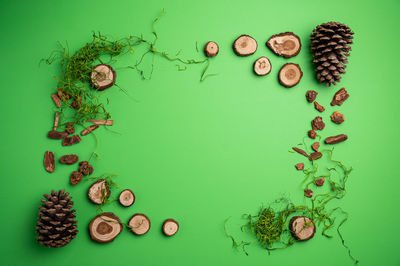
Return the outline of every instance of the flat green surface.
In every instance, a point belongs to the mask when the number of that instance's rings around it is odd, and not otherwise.
[[[337,236],[328,240],[319,234],[312,240],[269,255],[255,243],[249,247],[249,257],[233,250],[229,239],[224,236],[223,225],[225,218],[233,216],[228,228],[240,239],[253,239],[237,229],[244,222],[240,218],[243,213],[255,213],[261,205],[285,194],[298,204],[305,203],[300,186],[301,174],[292,167],[304,158],[289,153],[288,149],[301,141],[317,111],[303,98],[307,89],[319,91],[318,101],[328,109],[322,115],[327,123],[323,136],[345,132],[350,139],[336,147],[334,156],[354,168],[348,183],[348,195],[339,203],[351,216],[342,231],[347,243],[362,265],[399,265],[398,238],[400,234],[399,225],[398,188],[400,184],[398,169],[399,131],[398,41],[400,1],[372,1],[180,1],[2,1],[0,11],[2,94],[0,98],[2,185],[0,189],[2,238],[0,251],[1,265],[352,265]],[[59,142],[46,139],[46,133],[52,125],[54,106],[49,95],[57,83],[52,77],[59,74],[58,66],[38,65],[39,61],[57,47],[56,41],[68,42],[72,52],[90,40],[93,29],[116,37],[144,33],[146,38],[151,38],[151,22],[164,7],[167,11],[157,26],[159,37],[158,49],[174,54],[182,49],[181,56],[188,58],[204,58],[195,48],[196,41],[201,48],[207,40],[219,42],[220,54],[212,60],[210,72],[219,74],[199,83],[201,66],[190,67],[185,71],[177,71],[175,64],[156,57],[153,79],[143,82],[134,70],[119,70],[117,83],[130,93],[131,99],[114,87],[105,92],[110,101],[108,107],[116,124],[112,128],[117,134],[102,128],[97,131],[99,159],[94,162],[95,174],[116,173],[119,188],[112,193],[115,197],[123,188],[131,188],[137,195],[136,204],[125,210],[116,203],[104,209],[115,212],[125,222],[135,212],[145,212],[153,223],[148,235],[137,237],[125,230],[113,243],[102,245],[92,242],[87,231],[87,226],[96,213],[96,207],[89,202],[86,195],[89,182],[72,188],[67,177],[76,167],[56,164],[56,173],[48,174],[42,166],[45,149],[54,151],[58,159],[62,154],[75,153],[86,159],[95,147],[95,139],[88,135],[80,145],[62,148]],[[329,88],[317,83],[312,69],[308,35],[316,25],[332,20],[348,24],[356,34],[346,74],[339,85]],[[70,191],[75,202],[80,232],[69,246],[59,249],[47,249],[35,243],[34,231],[38,205],[44,193],[63,188]],[[299,55],[289,60],[275,56],[264,44],[270,35],[291,30],[300,36],[303,48]],[[278,69],[286,62],[299,63],[305,73],[299,85],[291,89],[282,88],[277,81]],[[231,48],[233,40],[242,33],[252,35],[260,44],[255,55],[245,58],[236,57]],[[272,62],[272,71],[267,77],[256,77],[252,72],[252,63],[260,56],[267,56]],[[172,238],[165,238],[160,231],[162,221],[171,216],[182,224],[179,233]],[[332,108],[329,103],[335,91],[344,86],[352,96],[342,107]],[[346,122],[338,127],[328,120],[334,109],[345,114]],[[114,65],[118,68],[135,62],[135,56],[125,56]]]

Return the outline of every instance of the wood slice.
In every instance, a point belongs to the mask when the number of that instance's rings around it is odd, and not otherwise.
[[[207,57],[214,57],[218,54],[219,50],[219,48],[218,44],[212,41],[208,41],[210,42],[207,42],[204,48],[204,52]]]
[[[138,213],[140,214],[134,214],[129,221],[128,224],[130,227],[132,232],[136,235],[143,235],[147,233],[150,229],[151,225],[150,219],[144,214]]]
[[[263,56],[263,57],[258,58],[254,63],[253,68],[255,74],[259,76],[263,76],[268,74],[270,73],[272,68],[271,65],[271,64],[268,58]]]
[[[301,42],[299,37],[292,32],[284,32],[286,33],[281,33],[270,37],[266,44],[274,53],[278,55],[286,58],[290,58],[295,56],[300,52],[301,48]]]
[[[166,219],[163,224],[162,228],[163,232],[166,236],[172,236],[176,234],[178,232],[179,228],[179,223],[173,219]]]
[[[100,91],[104,90],[114,85],[116,78],[116,73],[111,66],[104,64],[99,64],[94,67],[90,75],[90,82],[93,87]]]
[[[114,214],[110,212],[108,212],[98,215],[93,219],[89,225],[89,229],[90,235],[92,240],[98,243],[108,243],[113,241],[122,231],[123,227],[121,222],[119,218]]]
[[[299,83],[302,77],[303,73],[300,68],[301,67],[297,64],[292,63],[288,63],[284,65],[283,65],[279,73],[279,83],[285,87],[289,88],[293,87]]]
[[[89,187],[88,192],[88,196],[91,201],[95,204],[97,204],[99,205],[103,203],[104,199],[104,197],[107,198],[109,198],[111,192],[110,191],[108,187],[108,182],[104,179],[99,179],[99,180],[95,182]]]
[[[292,235],[296,240],[301,241],[305,241],[311,239],[314,235],[316,231],[316,229],[315,225],[313,221],[307,217],[303,216],[295,216],[290,220],[289,227],[290,231]]]
[[[122,206],[127,207],[131,206],[135,201],[135,194],[129,189],[125,189],[127,190],[122,191],[119,196],[119,201]]]
[[[234,41],[233,46],[234,52],[239,56],[247,56],[251,55],[255,53],[257,49],[257,43],[255,39],[248,35],[241,35]]]

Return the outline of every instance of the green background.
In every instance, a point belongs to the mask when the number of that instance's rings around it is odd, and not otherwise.
[[[223,226],[225,218],[233,216],[227,228],[239,239],[255,240],[238,229],[244,221],[240,218],[243,213],[256,213],[260,206],[284,195],[301,205],[305,202],[300,185],[303,176],[292,167],[304,158],[290,153],[288,149],[302,140],[317,112],[303,97],[307,89],[319,91],[318,101],[328,109],[322,115],[327,124],[322,136],[347,133],[350,140],[336,146],[335,157],[354,168],[348,183],[348,195],[338,204],[351,214],[342,231],[347,243],[362,265],[399,265],[398,239],[400,235],[399,218],[399,128],[398,40],[400,1],[233,1],[23,1],[2,1],[0,10],[2,94],[0,98],[1,128],[1,219],[2,237],[0,251],[1,265],[288,265],[352,265],[337,236],[328,240],[319,234],[312,240],[269,255],[255,243],[249,247],[249,257],[232,249],[230,240],[224,236]],[[150,218],[153,226],[147,235],[138,238],[126,230],[112,243],[102,245],[92,242],[86,228],[96,213],[96,208],[86,197],[88,182],[72,187],[69,183],[69,175],[76,167],[57,164],[55,173],[49,175],[43,168],[43,157],[46,150],[54,151],[57,159],[63,154],[76,153],[84,160],[96,148],[93,136],[86,136],[78,146],[62,147],[59,142],[45,138],[52,125],[55,107],[49,95],[57,83],[52,77],[60,74],[58,65],[39,65],[39,61],[57,47],[57,41],[67,42],[72,52],[91,39],[92,29],[117,37],[143,33],[146,38],[151,38],[151,22],[164,7],[166,12],[157,26],[159,37],[158,49],[174,54],[182,49],[181,57],[203,59],[203,54],[196,52],[195,42],[202,48],[206,41],[213,40],[220,45],[220,54],[211,61],[210,72],[219,74],[199,83],[202,66],[191,66],[185,71],[177,71],[176,65],[156,56],[153,78],[148,81],[141,80],[136,72],[131,70],[118,70],[117,83],[129,93],[129,98],[116,87],[107,90],[106,95],[110,100],[108,107],[115,122],[112,131],[102,128],[97,131],[99,158],[93,162],[95,176],[105,173],[116,173],[119,188],[112,192],[115,197],[123,188],[131,188],[137,196],[136,204],[125,210],[116,203],[104,209],[115,212],[125,223],[135,212],[145,212]],[[348,24],[356,34],[346,74],[338,85],[330,88],[318,84],[312,68],[309,36],[315,25],[333,20]],[[34,233],[38,206],[44,193],[63,188],[70,191],[75,203],[80,232],[69,246],[58,249],[48,249],[36,244]],[[276,57],[264,44],[270,35],[291,30],[300,36],[303,46],[299,55],[291,59]],[[287,89],[279,85],[276,73],[285,62],[299,63],[304,73],[302,80],[295,88]],[[231,47],[233,41],[239,34],[250,34],[259,44],[256,54],[245,58],[235,56]],[[272,62],[272,71],[267,77],[257,77],[252,72],[252,64],[259,56],[267,56]],[[181,223],[180,231],[172,238],[165,238],[160,231],[162,221],[170,216]],[[332,108],[328,105],[334,92],[345,86],[351,96],[342,107]],[[329,121],[329,116],[335,109],[345,114],[346,122],[339,126]],[[116,69],[136,62],[135,56],[126,55],[115,64]]]

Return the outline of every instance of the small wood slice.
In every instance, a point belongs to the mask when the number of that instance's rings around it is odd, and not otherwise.
[[[92,86],[96,89],[100,91],[104,90],[114,85],[116,78],[116,73],[111,66],[104,64],[99,64],[94,67],[90,75],[90,82]]]
[[[102,214],[98,215],[93,219],[89,225],[89,230],[92,240],[98,243],[108,243],[113,241],[122,231],[123,227],[121,222],[119,218],[114,214],[110,212],[107,212]]]
[[[313,221],[307,217],[303,216],[295,216],[290,220],[289,227],[290,231],[292,235],[296,240],[301,241],[305,241],[311,239],[314,235],[316,231],[316,229],[315,225]]]
[[[108,187],[107,181],[104,179],[99,179],[99,180],[93,183],[88,190],[88,196],[91,201],[95,204],[97,204],[99,205],[103,203],[104,197],[109,198],[111,192],[110,191]]]
[[[279,83],[285,87],[290,88],[298,84],[300,81],[302,77],[303,73],[300,68],[301,67],[297,64],[292,63],[288,63],[284,65],[283,65],[279,73]]]
[[[144,214],[134,214],[129,221],[128,224],[130,227],[132,232],[136,235],[143,235],[147,233],[150,229],[151,225],[150,219]]]
[[[166,236],[172,236],[176,234],[178,232],[179,228],[179,223],[173,219],[166,219],[163,224],[162,228],[163,232]]]
[[[274,35],[270,37],[266,44],[273,52],[279,56],[285,57],[286,58],[290,58],[295,56],[300,52],[301,48],[301,42],[299,37],[292,32],[286,32],[280,34]]]
[[[127,207],[131,206],[135,201],[135,195],[131,190],[127,189],[123,191],[122,191],[119,196],[119,201],[122,206]]]
[[[268,58],[266,57],[261,57],[255,61],[253,67],[253,69],[256,75],[261,76],[263,76],[269,74],[271,71],[271,64]]]
[[[234,52],[239,56],[247,56],[251,55],[255,53],[257,49],[257,43],[255,39],[248,35],[241,35],[234,41],[233,46]]]
[[[212,41],[208,41],[210,42],[207,42],[204,48],[205,55],[208,57],[214,57],[218,54],[219,50],[219,48],[218,44]]]

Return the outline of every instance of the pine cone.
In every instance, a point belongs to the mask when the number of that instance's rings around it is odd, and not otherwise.
[[[57,247],[62,247],[70,243],[76,236],[78,232],[75,217],[75,210],[71,209],[73,205],[72,197],[68,197],[69,193],[62,190],[56,192],[52,190],[51,194],[43,194],[46,200],[42,199],[42,204],[39,208],[40,210],[36,230],[38,243],[48,247],[56,248]]]
[[[348,63],[347,58],[351,49],[350,45],[353,43],[353,34],[354,34],[348,26],[338,22],[327,22],[316,27],[311,35],[311,50],[314,58],[313,63],[315,67],[314,69],[317,74],[317,78],[320,83],[324,83],[329,86],[340,81],[341,75],[345,73],[346,64]]]

